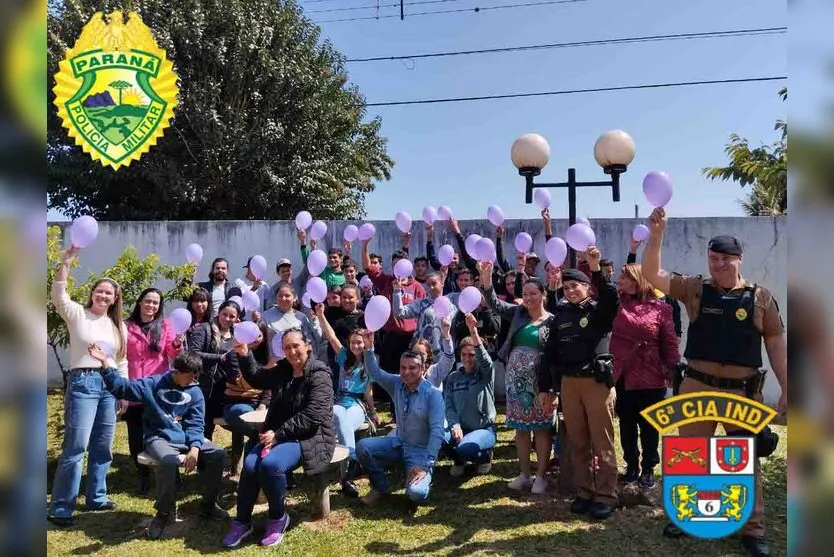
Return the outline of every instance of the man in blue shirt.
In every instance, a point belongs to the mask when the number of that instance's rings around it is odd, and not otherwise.
[[[365,331],[365,345],[372,348],[365,352],[365,369],[372,380],[382,386],[389,394],[394,402],[397,428],[396,436],[367,438],[359,441],[356,449],[358,461],[368,473],[372,489],[368,495],[362,498],[363,503],[373,506],[389,489],[384,464],[396,462],[404,464],[406,472],[406,494],[415,505],[428,500],[434,464],[444,439],[444,420],[445,408],[442,394],[423,378],[423,355],[409,351],[403,353],[400,359],[400,374],[396,375],[380,370],[373,348],[374,344],[373,332]]]

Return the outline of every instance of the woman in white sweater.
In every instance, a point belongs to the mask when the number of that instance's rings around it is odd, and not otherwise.
[[[94,284],[85,307],[71,300],[67,292],[67,279],[71,264],[80,249],[71,246],[65,253],[52,285],[52,303],[66,323],[70,339],[70,359],[64,405],[65,428],[62,453],[54,476],[48,520],[57,526],[66,527],[74,525],[72,516],[80,488],[83,454],[88,453],[86,496],[86,509],[93,511],[115,509],[115,504],[107,498],[106,477],[112,458],[111,450],[116,420],[117,401],[106,389],[98,369],[102,366],[89,355],[88,348],[91,343],[112,348],[111,362],[126,378],[128,370],[126,355],[126,328],[122,319],[122,300],[119,285],[112,279],[102,278]],[[119,400],[120,409],[127,403]]]

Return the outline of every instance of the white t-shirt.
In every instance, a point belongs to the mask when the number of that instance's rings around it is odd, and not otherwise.
[[[218,284],[213,287],[212,293],[212,299],[213,315],[217,315],[219,311],[220,306],[225,300],[226,295],[225,292],[225,284]]]

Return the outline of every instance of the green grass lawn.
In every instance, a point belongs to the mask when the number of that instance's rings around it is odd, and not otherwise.
[[[568,510],[569,500],[552,491],[545,495],[519,494],[506,488],[506,483],[518,473],[511,431],[501,428],[491,474],[453,479],[448,475],[450,460],[438,463],[429,502],[413,516],[407,515],[407,502],[402,488],[394,493],[387,504],[368,510],[358,501],[342,497],[337,488],[331,496],[332,513],[325,521],[313,522],[303,487],[291,491],[287,503],[293,525],[281,545],[271,550],[256,546],[266,520],[265,508],[255,514],[255,540],[229,552],[243,556],[275,551],[282,555],[314,556],[345,555],[450,555],[511,555],[515,556],[572,555],[618,557],[630,555],[741,555],[739,542],[734,538],[716,541],[668,540],[660,534],[667,520],[661,508],[638,507],[620,510],[610,519],[601,523],[574,517]],[[107,513],[77,513],[75,528],[63,532],[49,525],[47,539],[49,555],[144,555],[177,556],[227,552],[219,546],[228,524],[200,522],[197,516],[199,481],[196,475],[186,477],[179,501],[180,522],[169,527],[163,539],[155,542],[144,539],[143,530],[154,514],[152,496],[138,497],[136,474],[129,459],[125,425],[119,421],[114,446],[114,460],[108,478],[109,491],[119,510]],[[764,463],[768,538],[774,555],[784,555],[786,542],[786,427],[774,427],[781,437],[778,451]],[[49,417],[47,436],[49,465],[48,490],[60,450],[62,423],[62,398],[51,394],[48,405]],[[234,513],[235,485],[225,480],[221,505]],[[230,434],[218,427],[214,439],[221,447],[230,444]],[[391,486],[402,486],[403,473],[393,473]],[[369,488],[366,478],[358,482],[364,494]]]

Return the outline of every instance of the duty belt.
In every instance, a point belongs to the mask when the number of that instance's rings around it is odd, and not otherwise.
[[[750,383],[758,378],[758,373],[744,379],[739,379],[723,378],[701,372],[688,366],[685,373],[685,376],[715,388],[726,390],[739,390],[746,391]]]
[[[586,378],[593,377],[594,373],[593,366],[587,364],[581,367],[577,367],[573,366],[569,368],[565,368],[561,370],[561,375],[567,377],[573,377]]]

